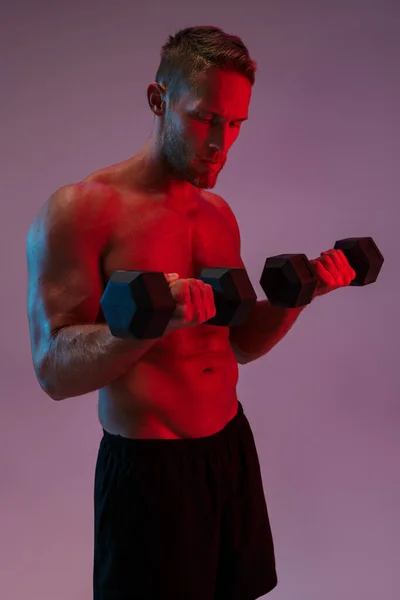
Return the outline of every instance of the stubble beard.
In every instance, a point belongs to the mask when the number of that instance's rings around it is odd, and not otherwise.
[[[189,147],[182,135],[175,131],[170,121],[166,118],[162,146],[162,155],[174,179],[182,181],[186,181],[197,188],[204,189],[211,189],[215,186],[217,178],[217,174],[208,172],[199,173],[191,164],[195,157]]]

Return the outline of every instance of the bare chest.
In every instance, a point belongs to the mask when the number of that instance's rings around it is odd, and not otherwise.
[[[181,279],[201,276],[201,272],[204,267],[241,267],[239,241],[230,225],[217,208],[204,201],[193,210],[183,213],[155,203],[144,203],[131,207],[122,212],[111,241],[110,248],[102,262],[104,285],[115,270],[159,271],[165,273],[177,273]],[[172,355],[179,354],[188,356],[199,352],[200,347],[203,352],[230,352],[228,328],[204,325],[174,331],[157,343],[148,357],[156,353],[166,351]]]
[[[168,273],[177,272],[181,278],[199,277],[204,267],[240,267],[240,256],[239,243],[233,231],[218,209],[204,200],[193,210],[183,213],[155,203],[141,203],[128,207],[122,211],[113,234],[109,250],[103,258],[102,266],[105,283],[115,270],[147,270]]]

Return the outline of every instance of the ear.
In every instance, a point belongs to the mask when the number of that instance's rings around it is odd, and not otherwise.
[[[150,108],[153,114],[160,116],[164,115],[165,111],[165,88],[161,85],[156,82],[152,82],[148,87],[147,92],[147,97]]]

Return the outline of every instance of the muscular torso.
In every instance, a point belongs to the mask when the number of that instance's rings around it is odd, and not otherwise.
[[[212,326],[204,324],[170,332],[154,344],[150,350],[122,377],[99,391],[98,413],[101,425],[108,432],[132,438],[168,438],[203,437],[221,430],[237,411],[237,397],[238,365],[229,341],[229,328]],[[91,177],[92,182],[95,178],[113,188],[118,206],[117,216],[109,244],[100,261],[105,286],[111,274],[116,270],[146,270],[178,273],[181,278],[198,277],[204,266],[240,267],[240,254],[234,232],[209,193],[193,189],[193,194],[184,201],[174,198],[160,198],[124,183],[124,170],[111,169]]]

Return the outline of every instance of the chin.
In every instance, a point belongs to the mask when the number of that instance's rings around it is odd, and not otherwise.
[[[216,178],[210,179],[205,178],[195,177],[191,182],[194,186],[200,189],[204,189],[209,190],[214,188],[216,184],[217,180]]]
[[[196,187],[200,189],[210,189],[214,188],[217,182],[218,178],[218,174],[208,174],[208,175],[196,173],[191,173],[187,180]]]

